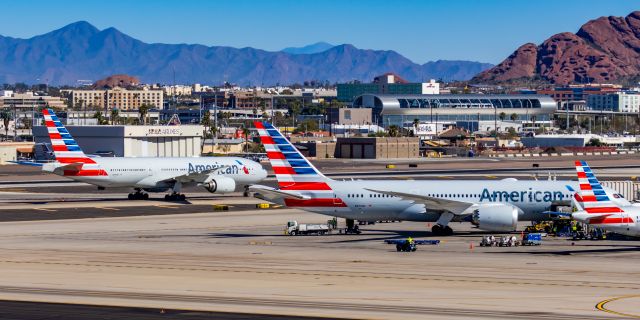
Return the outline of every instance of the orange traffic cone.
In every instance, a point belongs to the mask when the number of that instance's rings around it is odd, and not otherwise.
[[[474,242],[470,242],[469,248],[472,252],[474,247],[473,243]]]

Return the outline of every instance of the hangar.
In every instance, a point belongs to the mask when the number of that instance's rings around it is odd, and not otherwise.
[[[70,126],[66,127],[85,153],[92,154],[112,155],[119,157],[195,157],[201,155],[203,126],[198,125],[176,126],[118,126],[102,125],[100,126]],[[50,145],[50,140],[45,126],[37,126],[33,128],[35,144],[42,143]]]

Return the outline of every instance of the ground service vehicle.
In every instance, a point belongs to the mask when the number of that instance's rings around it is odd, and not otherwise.
[[[329,234],[332,229],[329,224],[299,224],[296,220],[287,222],[287,226],[286,233],[289,235],[308,235],[310,234],[323,235],[328,232]]]
[[[522,244],[523,246],[528,245],[541,245],[542,243],[542,234],[538,233],[529,233],[523,235]]]

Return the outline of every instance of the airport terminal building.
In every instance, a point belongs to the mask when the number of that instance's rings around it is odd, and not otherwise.
[[[373,123],[386,127],[392,125],[401,126],[416,119],[425,122],[449,122],[476,132],[480,123],[499,119],[501,113],[506,114],[506,120],[510,120],[515,114],[515,121],[532,122],[542,125],[550,124],[551,116],[556,110],[556,103],[552,98],[545,95],[526,94],[516,95],[454,94],[412,95],[364,94],[354,98],[353,108],[372,108]]]

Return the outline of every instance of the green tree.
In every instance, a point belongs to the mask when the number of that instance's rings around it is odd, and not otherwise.
[[[307,119],[301,122],[300,122],[294,131],[294,133],[303,132],[308,132],[319,131],[319,127],[317,122],[311,119]]]
[[[505,112],[501,112],[498,117],[500,117],[498,118],[502,121],[504,121],[506,117],[506,113]]]
[[[98,125],[102,125],[107,123],[107,122],[103,115],[101,111],[96,111],[93,116],[93,118],[97,119]]]
[[[116,108],[112,108],[110,114],[110,119],[111,125],[113,125],[119,123],[119,110]]]
[[[5,140],[8,140],[8,137],[9,125],[12,117],[10,111],[6,110],[4,110],[0,115],[1,119],[2,118],[5,131]]]
[[[516,121],[518,119],[518,115],[516,113],[512,113],[510,116],[510,120],[512,121]]]
[[[139,107],[138,111],[140,115],[140,122],[144,125],[146,125],[148,112],[151,107],[149,104],[144,103]]]
[[[281,111],[276,111],[274,114],[272,121],[273,121],[274,126],[278,126],[282,125],[283,122],[285,117],[284,116]]]
[[[604,144],[597,138],[591,138],[587,144],[585,145],[587,146],[600,147]]]
[[[291,104],[289,109],[290,115],[292,119],[292,126],[296,126],[295,120],[296,120],[297,115],[299,115],[301,111],[301,105],[300,101],[296,100],[293,100]]]
[[[390,137],[397,137],[399,134],[399,130],[398,126],[394,125],[390,125],[388,129],[388,133]]]

